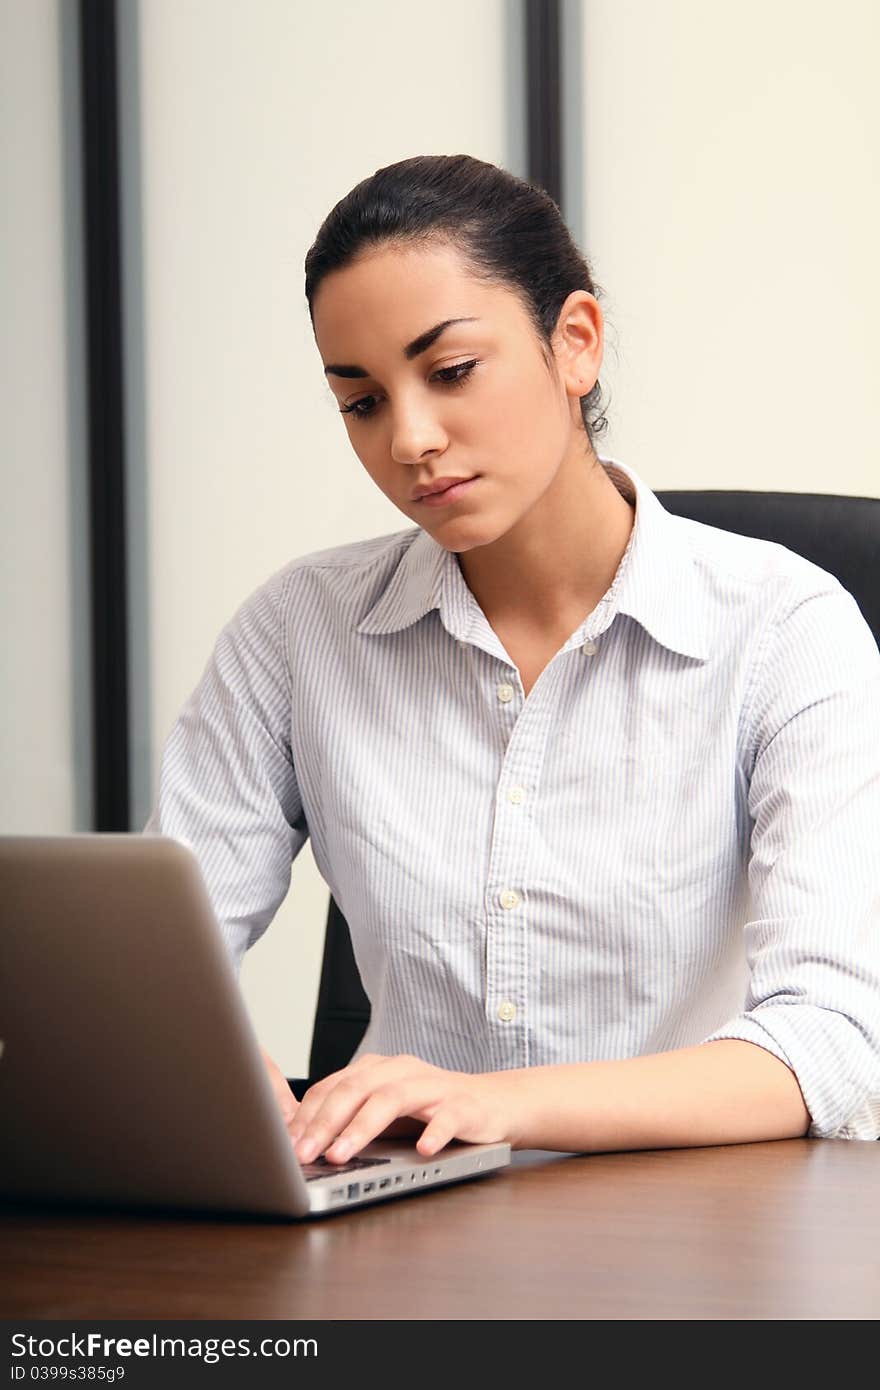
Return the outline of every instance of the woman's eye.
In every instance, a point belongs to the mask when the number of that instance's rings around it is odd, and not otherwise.
[[[472,371],[477,364],[476,360],[454,365],[450,367],[439,370],[436,375],[443,379],[444,384],[451,385],[457,385],[462,384]],[[456,373],[457,375],[450,377],[445,373]]]
[[[367,396],[340,408],[340,413],[347,414],[352,414],[357,418],[365,418],[368,414],[373,413],[369,410],[360,409],[375,398]]]
[[[462,386],[477,364],[477,359],[438,370],[434,377],[439,378],[442,385],[452,387]],[[365,419],[371,417],[375,412],[375,408],[369,404],[375,401],[376,397],[368,395],[340,408],[340,413],[351,414],[358,419]]]

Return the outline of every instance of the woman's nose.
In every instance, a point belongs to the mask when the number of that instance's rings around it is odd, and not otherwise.
[[[391,448],[392,457],[399,463],[417,463],[430,451],[442,452],[447,442],[445,432],[433,412],[426,409],[411,406],[405,411],[398,411],[393,418]]]

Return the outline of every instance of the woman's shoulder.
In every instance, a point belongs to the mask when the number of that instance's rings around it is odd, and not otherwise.
[[[688,557],[676,572],[683,585],[676,591],[698,619],[708,647],[719,651],[734,648],[767,653],[768,643],[776,653],[789,648],[792,661],[808,660],[818,651],[835,654],[836,661],[877,669],[877,643],[856,599],[835,574],[779,542],[742,535],[687,518],[670,516],[664,538],[665,554]]]
[[[407,552],[422,533],[420,527],[411,527],[404,530],[311,551],[296,557],[275,570],[239,604],[232,622],[259,612],[281,617],[294,605],[301,620],[312,604],[325,611],[327,605],[358,610],[373,602],[386,586]]]
[[[751,595],[765,609],[775,595],[796,605],[808,598],[845,592],[837,576],[779,542],[743,535],[690,519],[675,517],[675,523],[681,537],[686,537],[688,552],[705,584],[731,597]]]
[[[420,527],[410,527],[403,530],[358,540],[309,552],[290,561],[277,572],[283,575],[305,570],[338,569],[364,569],[386,562],[395,563],[421,533]]]
[[[777,542],[745,536],[686,519],[676,517],[680,538],[686,537],[701,602],[721,645],[740,642],[752,646],[755,654],[773,652],[773,662],[781,663],[786,654],[795,667],[805,662],[824,663],[877,677],[878,645],[856,599],[837,576],[806,557]]]

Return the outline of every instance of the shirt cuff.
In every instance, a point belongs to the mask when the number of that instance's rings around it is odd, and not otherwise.
[[[880,1135],[880,1066],[875,1048],[854,1023],[840,1013],[808,1004],[767,1004],[735,1017],[702,1041],[734,1039],[755,1043],[776,1056],[794,1071],[811,1119],[808,1137],[876,1140]]]

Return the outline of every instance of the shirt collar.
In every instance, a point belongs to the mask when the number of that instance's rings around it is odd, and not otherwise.
[[[445,575],[451,564],[457,568],[454,555],[436,542],[422,528],[415,528],[413,540],[403,555],[381,595],[359,624],[356,630],[360,634],[377,635],[399,631],[415,623],[438,606]]]
[[[710,650],[710,633],[687,534],[678,519],[665,510],[653,492],[634,470],[613,459],[601,458],[619,491],[637,506],[634,528],[625,558],[605,598],[612,598],[614,613],[621,612],[636,620],[660,645],[695,659],[706,660]],[[455,554],[441,546],[419,527],[381,595],[356,628],[359,634],[375,635],[404,630],[436,608],[444,625],[454,637],[465,641],[482,619],[481,611],[465,582]]]
[[[616,460],[602,458],[619,490],[636,498],[636,516],[631,554],[616,596],[616,610],[633,618],[659,643],[669,649],[698,660],[708,660],[712,647],[710,617],[694,562],[689,524],[666,510],[653,492],[635,471]],[[630,480],[631,488],[626,488],[625,479]]]

